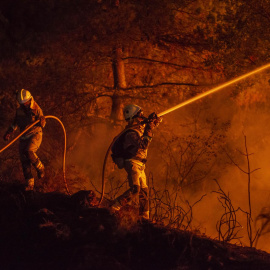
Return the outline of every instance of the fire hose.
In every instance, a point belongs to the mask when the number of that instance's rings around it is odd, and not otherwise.
[[[270,67],[270,63],[245,74],[229,81],[225,83],[207,91],[200,94],[177,105],[170,108],[156,115],[159,117],[161,117],[167,114],[187,105],[205,97],[216,92],[221,90],[226,87],[242,80],[250,76],[260,72]],[[105,155],[102,172],[102,187],[101,196],[99,201],[99,205],[101,204],[104,197],[105,189],[105,173],[108,156],[111,150],[111,148],[114,143],[123,133],[127,131],[127,129],[125,129],[117,135],[113,140],[108,149]]]
[[[63,163],[62,167],[63,171],[63,177],[66,190],[69,195],[70,195],[70,192],[68,188],[65,173],[65,168],[66,150],[66,133],[65,128],[63,124],[60,119],[54,116],[48,115],[50,116],[45,116],[46,119],[49,118],[57,120],[61,125],[64,133],[64,146],[63,159]],[[39,122],[41,120],[38,120],[36,121],[30,125],[22,132],[10,142],[4,147],[1,150],[0,148],[0,153],[2,152],[10,146],[16,141],[31,128]]]

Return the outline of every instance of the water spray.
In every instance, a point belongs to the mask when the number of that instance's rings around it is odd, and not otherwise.
[[[194,97],[175,106],[158,114],[158,117],[160,117],[178,109],[205,97],[218,91],[221,90],[226,87],[233,84],[246,78],[262,71],[268,68],[270,68],[270,63],[261,67],[234,79],[231,80],[221,85],[209,90]]]
[[[270,68],[270,63],[245,74],[229,81],[216,87],[198,95],[175,106],[168,109],[156,115],[159,117],[161,117],[167,114],[187,105],[205,97],[209,95],[219,91],[248,77],[260,72],[268,68]],[[120,137],[127,129],[124,129],[121,133],[116,136],[110,145],[107,151],[104,159],[102,175],[102,188],[101,197],[99,202],[99,206],[100,205],[103,199],[105,191],[105,172],[107,159],[110,152],[112,146],[116,139]]]
[[[46,119],[49,118],[57,120],[61,125],[64,133],[64,144],[63,161],[63,167],[62,165],[63,173],[63,177],[66,190],[69,195],[70,195],[70,192],[67,185],[65,173],[65,168],[66,150],[66,133],[65,128],[63,124],[60,119],[54,116],[48,115],[50,116],[45,116]],[[41,120],[38,120],[36,121],[30,125],[22,132],[9,143],[4,147],[1,150],[0,148],[0,153],[2,152],[10,146],[16,141],[31,128],[39,122]]]

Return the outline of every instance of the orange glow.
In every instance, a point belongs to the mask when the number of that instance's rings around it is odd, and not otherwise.
[[[198,95],[173,107],[158,114],[159,118],[160,117],[171,112],[180,108],[191,103],[209,95],[222,89],[228,86],[246,78],[250,76],[260,72],[270,67],[270,63],[268,64],[256,69],[257,70],[252,71],[234,79],[227,82],[221,85],[207,91]]]

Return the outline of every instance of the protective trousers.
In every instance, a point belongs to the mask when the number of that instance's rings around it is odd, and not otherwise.
[[[124,205],[131,202],[132,201],[138,204],[139,202],[139,214],[143,216],[148,216],[149,218],[149,194],[148,187],[146,181],[145,169],[145,165],[140,165],[126,159],[125,163],[125,167],[124,167],[128,175],[129,189],[120,196],[117,199],[121,205]]]
[[[31,169],[31,164],[35,167],[37,171],[44,169],[43,165],[36,154],[36,153],[40,146],[42,141],[42,134],[43,133],[39,132],[34,134],[30,137],[26,139],[21,139],[20,141],[19,148],[20,158],[22,166],[24,177],[27,183],[29,179],[33,179],[33,177]]]

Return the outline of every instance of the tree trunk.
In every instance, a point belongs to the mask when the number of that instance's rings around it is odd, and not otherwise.
[[[124,63],[122,59],[122,49],[119,45],[114,51],[114,56],[112,64],[114,79],[114,93],[112,97],[112,105],[111,118],[116,124],[123,120],[123,116],[122,112],[123,106],[122,99],[120,94],[120,90],[126,88],[125,70]]]

